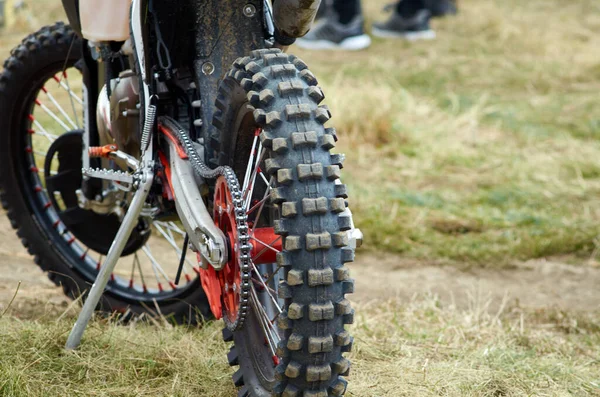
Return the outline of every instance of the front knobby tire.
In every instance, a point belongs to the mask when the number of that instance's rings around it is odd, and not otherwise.
[[[223,333],[226,340],[235,343],[228,354],[229,364],[239,367],[233,378],[236,385],[240,387],[239,396],[327,397],[344,395],[346,389],[350,363],[342,354],[351,350],[353,339],[344,327],[353,322],[354,311],[345,296],[353,292],[354,284],[344,263],[354,261],[354,250],[348,246],[347,232],[351,227],[351,220],[347,210],[347,189],[339,180],[344,155],[330,153],[337,140],[335,130],[324,126],[331,116],[327,107],[318,105],[325,99],[315,77],[300,58],[273,49],[254,51],[250,56],[238,59],[220,86],[214,125],[220,131],[211,137],[207,157],[213,165],[232,165],[237,172],[245,167],[252,128],[239,129],[240,112],[252,113],[254,123],[261,129],[260,140],[268,153],[264,162],[264,172],[275,181],[271,196],[271,223],[277,234],[283,237],[283,250],[277,254],[277,264],[283,268],[282,280],[276,288],[284,309],[277,322],[282,338],[277,350],[276,366],[258,353],[263,346],[251,319],[254,314],[250,310],[249,319],[243,329],[232,333],[226,328]]]

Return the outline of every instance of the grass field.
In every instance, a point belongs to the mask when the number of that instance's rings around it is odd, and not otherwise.
[[[509,268],[517,262],[556,255],[578,266],[600,267],[600,51],[600,3],[595,0],[560,1],[556,0],[460,0],[460,15],[432,22],[439,38],[422,44],[375,39],[371,49],[357,53],[312,53],[291,49],[309,63],[325,91],[340,138],[338,150],[346,153],[345,182],[349,185],[355,220],[366,236],[365,252],[386,251],[419,264],[449,265],[464,268]],[[489,306],[485,299],[473,298],[464,309],[429,295],[420,295],[411,301],[378,300],[376,296],[357,304],[357,318],[351,332],[356,336],[349,396],[600,396],[600,311],[587,313],[551,308],[533,309],[514,304]],[[27,301],[32,308],[14,307],[3,313],[7,302],[0,302],[0,396],[234,396],[225,354],[228,348],[220,340],[220,324],[211,324],[201,329],[174,328],[161,321],[124,327],[99,319],[88,330],[82,349],[72,354],[61,350],[75,314],[39,301]],[[60,15],[59,1],[31,0],[40,23]],[[0,38],[3,55],[23,36],[26,20]],[[389,0],[365,0],[368,23],[385,16],[380,10]]]
[[[357,309],[360,314],[353,328],[356,349],[349,356],[354,365],[348,395],[389,397],[410,396],[600,396],[600,320],[592,315],[576,315],[554,310],[529,312],[517,307],[505,307],[489,313],[486,301],[473,300],[470,309],[462,310],[444,304],[431,295],[412,301],[362,304]],[[226,347],[220,338],[221,323],[213,323],[201,329],[172,328],[159,321],[152,325],[121,326],[105,321],[97,321],[89,327],[82,347],[76,352],[64,352],[63,346],[74,319],[70,314],[57,321],[60,312],[54,310],[44,313],[43,308],[27,314],[23,320],[12,317],[0,319],[0,395],[15,397],[40,396],[234,396],[235,392],[225,357]]]
[[[506,265],[512,261],[559,254],[573,253],[595,259],[600,213],[599,191],[600,187],[600,107],[597,102],[600,85],[600,60],[597,49],[600,45],[600,2],[587,0],[566,3],[558,0],[526,1],[461,1],[461,13],[455,18],[432,22],[439,39],[425,44],[377,40],[369,51],[355,54],[304,54],[325,88],[343,144],[340,149],[348,152],[348,173],[357,221],[366,233],[368,250],[389,250],[426,261],[469,263],[487,266]],[[386,1],[365,1],[369,19],[384,17],[379,11]]]
[[[323,86],[341,139],[338,149],[348,155],[345,173],[357,222],[366,234],[366,250],[385,250],[427,262],[485,266],[506,266],[515,261],[571,253],[595,261],[600,241],[600,162],[600,108],[597,104],[600,85],[600,63],[597,50],[600,46],[600,3],[594,0],[580,0],[566,4],[559,0],[485,0],[462,0],[460,15],[432,22],[439,38],[430,42],[408,43],[377,39],[367,52],[311,53],[291,48],[308,62]],[[61,17],[59,2],[42,1],[48,14],[34,13],[41,24]],[[385,17],[381,10],[388,0],[371,0],[364,4],[368,21]],[[12,46],[20,38],[11,34],[2,44]],[[26,26],[24,17],[17,26]]]

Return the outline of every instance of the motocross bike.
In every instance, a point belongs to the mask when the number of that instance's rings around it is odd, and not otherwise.
[[[62,0],[71,25],[60,23],[38,30],[13,49],[0,77],[0,108],[3,126],[0,136],[0,198],[14,229],[37,263],[68,296],[88,298],[91,283],[106,276],[102,297],[95,310],[122,313],[126,316],[159,313],[181,323],[194,323],[206,318],[224,318],[224,340],[234,343],[227,356],[230,365],[239,367],[233,378],[241,396],[339,396],[345,393],[350,362],[341,355],[351,350],[353,339],[343,327],[353,321],[354,312],[345,296],[355,286],[344,263],[354,260],[354,248],[363,241],[347,207],[347,188],[339,180],[344,156],[330,153],[337,140],[336,130],[324,126],[331,116],[327,107],[320,105],[325,96],[304,62],[284,50],[310,28],[320,0],[198,0],[132,0],[127,38],[119,41],[99,41],[83,38],[77,0]]]

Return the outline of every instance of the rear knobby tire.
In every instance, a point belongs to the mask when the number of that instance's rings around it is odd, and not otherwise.
[[[228,356],[230,365],[240,365],[233,378],[241,396],[292,396],[317,397],[340,396],[345,393],[347,382],[342,376],[348,375],[350,363],[342,354],[351,350],[353,339],[345,329],[345,325],[353,323],[354,311],[344,295],[353,292],[354,284],[344,263],[353,261],[354,251],[349,247],[346,232],[351,226],[351,220],[346,211],[347,187],[339,182],[344,155],[329,153],[337,141],[335,130],[324,126],[331,116],[327,107],[319,105],[324,97],[315,77],[300,59],[274,49],[254,51],[251,56],[238,59],[220,86],[216,113],[213,123],[221,133],[211,136],[211,149],[206,152],[213,165],[228,164],[241,171],[246,165],[252,131],[239,131],[240,111],[252,112],[256,125],[261,128],[260,141],[268,151],[263,170],[275,179],[275,187],[271,194],[272,212],[280,215],[271,221],[277,233],[283,237],[283,251],[277,254],[277,263],[284,268],[283,280],[278,287],[279,298],[284,299],[284,311],[276,322],[284,335],[276,352],[280,362],[275,368],[257,353],[262,344],[253,327],[252,310],[243,329],[232,333],[226,329],[223,333],[226,340],[235,342]]]
[[[94,281],[97,272],[86,270],[80,257],[71,249],[58,229],[54,226],[36,192],[25,153],[28,122],[27,117],[32,111],[36,97],[44,82],[67,67],[73,67],[82,57],[80,39],[69,26],[61,23],[43,28],[27,37],[14,49],[4,64],[4,69],[0,75],[0,113],[3,118],[3,127],[0,133],[0,200],[22,243],[33,257],[36,263],[56,285],[60,285],[67,296],[77,298],[88,290]],[[198,278],[176,297],[157,301],[161,313],[177,322],[194,323],[199,319],[211,316],[206,298]],[[103,311],[140,314],[148,312],[154,313],[157,307],[151,299],[145,300],[126,294],[108,284],[98,308]]]

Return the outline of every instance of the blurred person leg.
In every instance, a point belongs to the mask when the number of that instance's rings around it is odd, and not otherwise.
[[[458,11],[453,1],[447,0],[400,0],[393,9],[392,14],[388,20],[382,23],[374,23],[372,32],[374,36],[386,38],[402,38],[410,41],[419,40],[428,40],[433,39],[437,36],[431,28],[429,22],[432,17],[439,17],[450,14],[454,14]]]
[[[458,12],[456,2],[456,0],[423,0],[426,8],[430,11],[432,18],[441,17],[448,15],[453,15]]]
[[[371,43],[371,39],[364,31],[364,20],[361,7],[360,0],[324,0],[323,9],[319,11],[321,18],[317,20],[309,33],[305,36],[297,40],[296,43],[300,48],[316,50],[360,50],[368,47]]]

